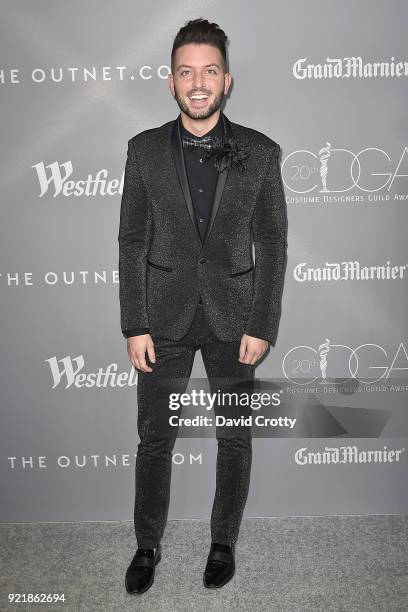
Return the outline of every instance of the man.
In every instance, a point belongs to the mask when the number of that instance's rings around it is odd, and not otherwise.
[[[216,380],[226,381],[224,389],[238,381],[253,382],[255,365],[270,346],[276,343],[287,252],[287,214],[278,160],[279,145],[262,133],[230,121],[220,108],[231,84],[226,57],[226,36],[219,26],[201,18],[187,23],[178,33],[173,44],[169,88],[181,111],[177,119],[140,133],[129,140],[121,207],[119,237],[119,264],[121,324],[130,360],[138,371],[138,431],[140,438],[136,460],[134,522],[138,548],[126,572],[126,587],[129,593],[143,593],[153,584],[155,567],[161,558],[161,540],[167,519],[170,491],[172,454],[178,429],[169,424],[168,394],[175,388],[182,393],[189,379],[196,350],[200,348],[207,375],[214,389]],[[217,427],[216,489],[211,516],[211,545],[203,577],[206,588],[219,588],[231,579],[235,571],[235,546],[248,493],[252,455],[251,436],[247,430],[230,435]]]

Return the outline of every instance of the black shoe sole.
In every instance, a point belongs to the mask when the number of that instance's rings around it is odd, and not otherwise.
[[[152,585],[154,581],[155,576],[155,572],[153,572],[150,580],[142,590],[138,591],[133,591],[128,589],[127,581],[125,579],[125,586],[126,590],[129,594],[136,595],[142,594],[148,590]],[[156,559],[155,557],[155,562],[154,566],[157,566],[161,559],[161,550],[159,550]]]
[[[235,573],[235,566],[232,574],[225,580],[219,584],[217,585],[210,585],[206,584],[205,578],[205,574],[203,574],[203,583],[205,587],[211,589],[220,588],[224,586],[226,584],[234,577]]]

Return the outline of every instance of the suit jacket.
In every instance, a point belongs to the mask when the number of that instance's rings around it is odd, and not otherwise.
[[[278,158],[281,146],[261,132],[232,122],[221,110],[225,135],[238,137],[249,145],[250,155],[245,161],[246,168],[241,174],[236,166],[219,173],[211,214],[203,242],[197,229],[185,165],[179,123],[180,117],[155,128],[145,130],[129,139],[121,204],[119,232],[119,291],[122,331],[139,328],[149,328],[151,334],[177,340],[186,334],[193,320],[200,294],[209,324],[216,336],[223,341],[238,341],[244,333],[267,340],[275,346],[281,310],[281,303],[287,257],[287,211]]]

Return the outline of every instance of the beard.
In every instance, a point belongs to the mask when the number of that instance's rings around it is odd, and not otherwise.
[[[225,96],[223,89],[218,96],[216,95],[213,102],[207,107],[202,109],[193,110],[192,111],[182,99],[178,93],[175,87],[175,98],[180,110],[184,112],[186,115],[192,119],[200,119],[204,120],[211,116],[220,108]]]

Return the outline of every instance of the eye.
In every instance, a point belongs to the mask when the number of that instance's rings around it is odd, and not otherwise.
[[[212,68],[208,69],[209,73],[210,72],[216,73],[216,70]]]
[[[187,70],[182,70],[180,74],[181,74],[182,77],[184,74],[190,72]]]

